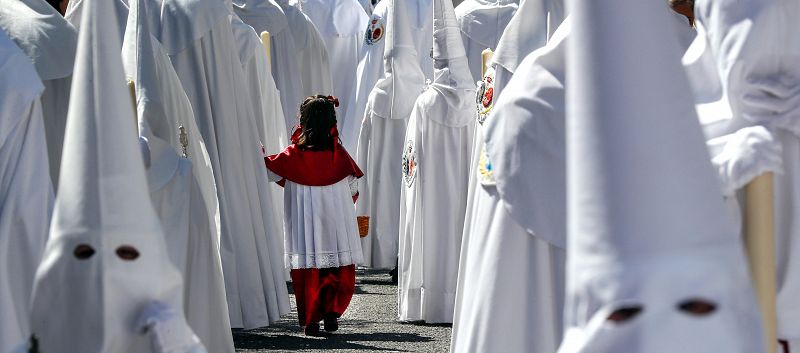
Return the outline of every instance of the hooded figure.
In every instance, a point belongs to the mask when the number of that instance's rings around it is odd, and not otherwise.
[[[123,53],[127,74],[135,84],[140,135],[147,140],[150,154],[146,174],[153,204],[165,230],[167,247],[171,259],[184,278],[184,310],[188,323],[210,352],[234,352],[219,252],[218,203],[212,168],[189,101],[165,51],[150,33],[149,13],[151,4],[148,0],[138,0],[131,3]],[[181,127],[187,141],[181,142]],[[186,156],[178,155],[185,148]]]
[[[398,304],[400,321],[424,320],[429,323],[452,323],[457,278],[459,254],[463,229],[470,167],[469,165],[475,124],[473,102],[475,91],[468,65],[467,58],[451,0],[433,0],[434,36],[434,81],[417,99],[409,121],[402,158],[403,184],[401,198],[399,253],[399,291]]]
[[[298,52],[286,12],[273,0],[233,0],[234,12],[247,24],[254,28],[258,34],[266,31],[270,33],[271,43],[271,71],[276,85],[280,93],[281,103],[286,121],[286,132],[287,136],[291,134],[293,128],[297,123],[298,108],[305,94],[304,83],[301,78],[303,74],[298,59]]]
[[[569,20],[565,20],[545,47],[535,51],[523,61],[498,102],[485,129],[486,146],[474,171],[480,181],[470,192],[470,206],[463,240],[451,350],[455,352],[480,352],[500,348],[504,351],[555,352],[561,339],[565,266],[565,197],[564,93],[566,47],[571,26]]]
[[[369,235],[361,240],[364,253],[364,265],[375,268],[394,268],[397,262],[401,188],[403,175],[397,171],[401,164],[407,123],[417,98],[423,90],[425,83],[425,77],[419,63],[416,40],[409,25],[408,4],[423,6],[414,2],[397,2],[392,0],[389,15],[385,60],[385,77],[381,78],[370,95],[366,115],[362,124],[357,153],[357,161],[367,177],[361,179],[359,187],[360,196],[356,206],[357,216],[370,216]]]
[[[39,100],[43,87],[29,59],[0,28],[0,108],[0,167],[0,228],[0,352],[9,352],[29,336],[29,306],[35,272],[45,245],[53,201],[53,192],[48,170],[44,124]]]
[[[364,39],[364,31],[370,18],[366,14],[357,0],[295,0],[296,4],[311,20],[322,37],[330,60],[330,67],[335,69],[332,71],[333,93],[341,102],[340,111],[346,112],[351,104],[355,102],[357,80],[352,79],[358,76],[358,65],[362,56]],[[343,141],[344,145],[351,147],[355,153],[356,141],[361,124],[361,119],[355,118],[348,121],[349,116],[343,116],[338,123],[339,130],[345,136],[352,139],[352,141]]]
[[[637,353],[679,352],[763,352],[761,322],[741,241],[725,208],[692,103],[688,82],[679,61],[682,51],[665,5],[655,2],[605,1],[581,0],[572,8],[574,27],[568,52],[567,108],[568,262],[565,339],[558,352]]]
[[[41,98],[47,141],[50,173],[53,185],[57,188],[60,163],[69,98],[72,73],[77,43],[77,31],[51,6],[43,0],[0,0],[0,26],[32,60],[45,88]]]
[[[56,202],[50,234],[44,256],[36,275],[32,306],[32,345],[42,352],[82,353],[206,352],[182,316],[182,279],[169,259],[161,225],[151,205],[141,152],[136,138],[135,120],[120,58],[121,45],[116,36],[103,35],[109,28],[117,28],[112,3],[100,0],[84,0],[84,15],[78,46],[70,106],[66,130],[59,195]]]
[[[249,328],[268,326],[290,310],[280,244],[281,222],[278,218],[273,190],[266,182],[266,171],[260,167],[262,155],[252,103],[245,86],[246,82],[231,25],[229,9],[223,2],[180,0],[164,0],[160,13],[160,30],[154,32],[168,54],[192,106],[198,126],[208,149],[216,183],[221,215],[221,233],[220,248],[231,326]]]
[[[791,34],[797,31],[798,25],[794,19],[800,8],[800,4],[792,1],[774,0],[754,1],[697,1],[695,10],[699,26],[703,31],[709,50],[712,53],[728,114],[722,114],[704,124],[710,144],[717,146],[714,160],[724,184],[723,191],[734,200],[738,190],[757,176],[767,171],[774,171],[774,195],[777,284],[778,338],[785,341],[787,351],[800,349],[800,311],[796,310],[800,291],[800,264],[797,259],[800,248],[800,227],[795,220],[800,216],[800,186],[800,105],[798,105],[797,80],[800,74],[795,63],[800,51],[800,40]]]
[[[482,77],[482,53],[486,48],[495,50],[504,31],[519,7],[519,0],[468,0],[461,3],[455,10],[462,33],[472,75],[474,81],[480,81]]]
[[[375,10],[365,28],[362,57],[358,67],[357,84],[354,102],[347,108],[344,120],[362,124],[368,117],[366,110],[370,104],[370,96],[378,81],[385,78],[388,74],[385,64],[387,51],[388,17],[392,0],[387,0],[380,4],[376,5]],[[406,0],[401,2],[408,7],[409,21],[404,25],[411,31],[410,36],[417,53],[416,62],[423,72],[426,80],[433,80],[433,65],[430,53],[432,46],[432,0]],[[357,127],[354,131],[343,131],[342,139],[348,149],[355,148],[359,138],[360,131]],[[347,134],[355,134],[353,137]]]

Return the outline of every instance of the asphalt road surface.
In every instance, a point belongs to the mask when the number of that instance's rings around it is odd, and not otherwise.
[[[375,271],[359,269],[357,273],[356,293],[348,309],[340,320],[339,331],[320,337],[306,337],[297,323],[297,316],[294,296],[290,294],[291,298],[292,313],[268,328],[249,330],[234,330],[234,339],[237,352],[257,353],[262,352],[448,352],[451,330],[450,325],[432,325],[420,323],[397,323],[396,292],[398,287],[392,283],[388,271]]]

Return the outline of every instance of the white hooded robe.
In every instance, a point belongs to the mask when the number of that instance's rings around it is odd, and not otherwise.
[[[399,318],[404,321],[423,320],[429,323],[452,323],[459,259],[466,207],[472,145],[475,125],[473,102],[475,92],[470,73],[466,54],[452,4],[449,0],[434,0],[434,81],[417,99],[409,121],[403,153],[403,186],[401,194],[400,236],[399,247]]]
[[[84,0],[84,15],[78,42],[75,70],[64,144],[59,193],[55,207],[50,235],[43,259],[37,271],[32,306],[32,343],[42,352],[83,353],[182,353],[207,352],[187,324],[182,312],[182,282],[180,274],[168,258],[164,232],[150,202],[142,157],[137,139],[133,106],[126,84],[120,56],[121,46],[118,37],[105,35],[108,29],[118,27],[111,3],[101,0]]]
[[[409,8],[420,10],[413,13],[426,12],[428,4],[410,2],[397,3],[388,0],[389,10],[386,38],[380,42],[385,44],[384,67],[384,76],[379,80],[370,94],[359,137],[356,161],[366,176],[360,179],[360,196],[356,205],[357,215],[370,217],[369,233],[362,241],[365,266],[386,269],[394,268],[397,263],[400,209],[399,201],[402,184],[401,163],[407,123],[417,97],[422,93],[425,83],[424,71],[420,65],[419,53],[416,32],[410,24]]]

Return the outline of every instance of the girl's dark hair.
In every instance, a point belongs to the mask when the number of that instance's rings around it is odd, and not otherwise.
[[[331,134],[333,128],[337,122],[334,102],[326,96],[316,95],[305,99],[300,108],[300,116],[301,132],[297,139],[296,145],[302,149],[318,151],[325,150],[332,150],[336,142]]]

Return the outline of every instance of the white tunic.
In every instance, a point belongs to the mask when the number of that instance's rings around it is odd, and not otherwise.
[[[357,178],[350,176],[334,184],[326,186],[311,186],[299,184],[287,180],[285,184],[284,214],[285,237],[284,242],[286,267],[290,269],[321,268],[331,268],[363,263],[363,258],[359,234],[351,198],[358,193]],[[275,182],[283,178],[269,170],[269,180]]]
[[[338,128],[341,136],[355,139],[361,126],[361,119],[356,118],[352,119],[346,113],[355,100],[357,76],[359,64],[364,43],[364,30],[367,25],[369,18],[362,9],[361,5],[355,0],[300,0],[295,3],[310,19],[319,32],[326,47],[332,70],[333,92],[340,102],[338,121]],[[356,141],[343,139],[343,143],[348,151],[355,151]]]
[[[48,169],[44,125],[39,97],[43,88],[29,58],[0,30],[0,135],[0,215],[0,352],[8,352],[27,339],[30,333],[29,307],[34,277],[47,237],[53,200],[53,193]]]
[[[203,3],[205,7],[186,12],[177,6],[182,0],[164,2],[173,6],[174,13],[162,16],[162,24],[172,24],[171,33],[162,29],[161,39],[170,55],[171,60],[192,104],[199,127],[209,150],[216,180],[222,221],[221,254],[230,316],[232,326],[250,328],[267,326],[289,311],[288,298],[280,257],[280,246],[270,245],[276,239],[267,232],[277,230],[273,200],[266,179],[251,102],[245,88],[245,80],[227,10],[223,4]],[[194,42],[191,37],[179,36],[181,25],[195,29],[190,34],[199,36]]]
[[[470,70],[475,81],[481,80],[482,64],[482,53],[486,48],[495,50],[502,34],[518,8],[519,0],[502,0],[498,1],[478,0],[467,0],[458,5],[456,12],[462,32],[463,39],[470,65]]]

